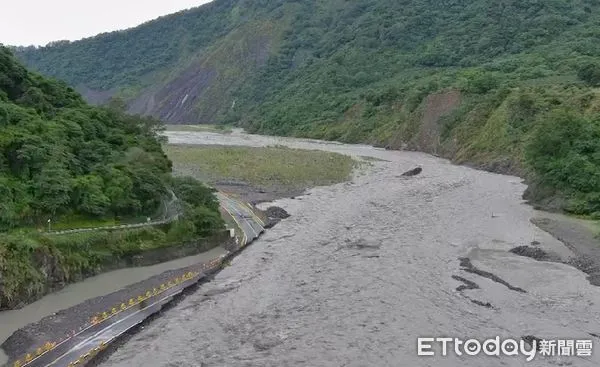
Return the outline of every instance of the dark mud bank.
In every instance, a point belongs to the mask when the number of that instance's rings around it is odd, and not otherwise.
[[[532,219],[531,222],[554,237],[561,242],[574,253],[574,257],[564,258],[547,252],[538,247],[540,243],[534,243],[530,246],[521,246],[511,249],[510,252],[518,255],[532,258],[539,261],[546,261],[562,263],[574,267],[588,275],[588,281],[593,285],[600,286],[600,240],[595,237],[591,230],[578,223],[564,220],[559,220],[548,218],[537,217]]]

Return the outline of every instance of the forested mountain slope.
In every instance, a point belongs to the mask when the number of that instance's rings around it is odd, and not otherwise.
[[[64,42],[37,49],[20,47],[16,53],[29,65],[46,74],[61,77],[99,103],[114,95],[126,99],[130,112],[148,114],[172,123],[236,123],[256,132],[302,136],[418,149],[493,170],[527,175],[532,185],[531,197],[550,207],[565,207],[573,212],[589,214],[600,211],[600,179],[597,114],[600,105],[596,87],[600,82],[600,43],[600,0],[497,1],[491,0],[295,0],[217,0],[205,6],[158,19],[127,31],[111,33],[72,43]],[[559,142],[563,148],[549,152],[548,141]]]
[[[157,120],[127,115],[118,106],[96,107],[88,105],[79,94],[62,82],[46,78],[29,71],[19,64],[8,49],[0,47],[0,309],[13,308],[36,299],[47,292],[107,268],[122,266],[132,257],[152,249],[196,242],[225,228],[218,211],[219,205],[211,189],[192,179],[171,177],[171,162],[163,152],[159,136],[160,124]],[[179,219],[160,226],[117,231],[96,231],[64,235],[48,234],[49,226],[68,229],[85,224],[95,228],[125,220],[145,222],[147,216],[155,217],[171,193],[178,195]]]
[[[123,215],[143,215],[155,210],[166,193],[165,180],[171,169],[170,162],[162,151],[152,120],[134,118],[110,109],[102,109],[90,106],[71,88],[64,83],[47,79],[28,71],[14,60],[7,48],[0,48],[0,194],[2,198],[0,214],[0,228],[5,229],[35,222],[43,218],[66,214],[82,214],[90,216]]]

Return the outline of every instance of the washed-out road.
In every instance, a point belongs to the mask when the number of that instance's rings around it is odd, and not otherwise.
[[[249,206],[241,201],[221,192],[217,192],[216,194],[221,206],[233,219],[239,228],[243,233],[243,245],[250,242],[259,237],[262,232],[263,234],[265,224],[253,211]]]
[[[386,151],[369,147],[237,134],[223,135],[206,133],[168,132],[171,143],[263,146],[281,144],[296,148],[319,149],[382,159],[356,175],[351,182],[309,190],[309,195],[276,203],[293,215],[263,235],[214,279],[128,340],[101,364],[107,367],[178,366],[274,366],[460,366],[487,367],[504,366],[600,366],[600,352],[594,349],[591,356],[538,357],[528,363],[525,356],[459,356],[451,351],[443,357],[439,346],[435,346],[436,356],[418,356],[416,343],[418,337],[445,337],[483,340],[497,336],[519,340],[526,335],[548,340],[567,339],[591,340],[595,349],[600,347],[600,288],[590,285],[583,273],[565,264],[537,261],[507,252],[514,247],[539,242],[542,249],[566,256],[570,250],[529,222],[534,210],[521,201],[525,187],[519,178],[481,172],[420,153]],[[421,163],[423,174],[409,179],[400,175]]]

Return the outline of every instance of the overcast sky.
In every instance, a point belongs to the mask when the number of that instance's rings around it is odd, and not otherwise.
[[[44,45],[51,41],[60,40],[75,40],[105,32],[129,28],[149,20],[184,9],[194,7],[208,2],[211,0],[98,0],[94,1],[84,0],[5,0],[1,6],[0,27],[0,43],[7,45],[17,45],[21,46],[36,45]]]

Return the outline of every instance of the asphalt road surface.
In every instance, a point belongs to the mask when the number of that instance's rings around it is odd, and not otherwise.
[[[257,216],[248,205],[225,194],[219,192],[217,195],[221,205],[234,219],[244,234],[243,244],[250,242],[259,237],[259,236],[264,230],[265,223],[259,218]]]

